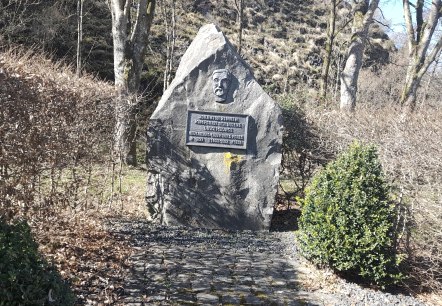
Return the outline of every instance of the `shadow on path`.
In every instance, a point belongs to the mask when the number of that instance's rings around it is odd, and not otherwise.
[[[281,255],[283,246],[275,233],[262,232],[209,230],[158,226],[151,226],[146,223],[124,222],[110,224],[111,231],[117,235],[132,235],[135,253],[129,258],[131,268],[125,281],[123,305],[315,305],[304,300],[301,293],[297,291],[298,284],[295,271],[290,262]]]

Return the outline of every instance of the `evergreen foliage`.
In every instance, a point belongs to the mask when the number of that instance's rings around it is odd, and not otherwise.
[[[300,229],[299,239],[303,253],[313,262],[320,266],[328,266],[337,271],[357,274],[365,280],[382,286],[397,282],[402,276],[397,270],[401,258],[395,253],[396,237],[394,231],[395,209],[391,202],[390,195],[390,188],[385,179],[375,146],[363,146],[355,142],[349,149],[314,177],[312,183],[307,189],[299,225]]]
[[[53,267],[43,260],[38,252],[38,245],[33,239],[30,228],[25,222],[21,222],[14,225],[10,225],[0,219],[0,306],[31,305],[55,305],[66,306],[74,304],[74,296],[63,282],[58,274]]]

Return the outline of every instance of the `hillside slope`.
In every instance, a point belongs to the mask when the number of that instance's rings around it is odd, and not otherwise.
[[[312,88],[317,88],[325,50],[328,11],[325,2],[317,0],[296,1],[282,0],[267,1],[261,0],[256,1],[244,0],[244,9],[242,55],[252,67],[258,81],[273,93],[290,92],[300,85]],[[214,1],[198,1],[176,0],[177,27],[176,54],[175,62],[176,64],[202,24],[214,23],[220,27],[234,45],[238,45],[238,30],[237,11],[234,4],[234,0]],[[365,65],[381,64],[388,62],[389,53],[394,50],[394,45],[378,25],[373,24],[370,32],[371,36],[370,43],[367,48]],[[166,36],[164,22],[168,7],[164,10],[163,3],[163,13],[159,10],[151,38],[152,49],[146,60],[159,69],[165,66],[159,61],[155,63],[154,59],[160,59],[164,62]],[[345,31],[336,38],[336,61],[333,65],[343,65],[347,42],[349,35]],[[349,9],[345,7],[340,7],[341,22],[348,20]],[[160,53],[163,57],[158,56],[158,47],[162,48]]]
[[[327,13],[326,3],[319,0],[244,0],[243,37],[242,54],[252,67],[259,82],[273,93],[290,92],[301,85],[316,89],[321,69],[326,39]],[[166,65],[167,46],[167,36],[172,24],[171,14],[173,2],[176,21],[174,60],[172,64],[172,70],[176,69],[181,57],[201,26],[208,23],[216,23],[234,45],[238,45],[238,24],[235,0],[164,0],[158,2],[146,60],[146,68],[143,75],[143,89],[148,87],[154,99],[161,94],[163,86],[163,71]],[[75,63],[77,21],[75,3],[65,0],[59,1],[49,0],[15,7],[11,6],[0,7],[0,34],[6,38],[0,46],[15,43],[41,48],[58,58],[73,64]],[[84,5],[82,58],[84,70],[109,80],[113,78],[111,19],[109,8],[104,1],[85,1]],[[372,25],[371,40],[368,46],[366,64],[373,65],[388,61],[389,54],[394,48],[393,44],[377,25]],[[332,67],[342,66],[347,42],[349,38],[344,30],[337,39]],[[347,21],[349,17],[349,9],[343,5],[339,10],[339,24]],[[14,18],[15,10],[19,13],[20,19]],[[332,71],[332,75],[336,76],[336,71]]]

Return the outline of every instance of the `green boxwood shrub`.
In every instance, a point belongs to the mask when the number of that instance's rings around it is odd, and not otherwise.
[[[26,222],[21,222],[14,224],[8,224],[0,219],[0,306],[31,305],[55,305],[66,306],[74,304],[75,298],[69,288],[62,280],[54,268],[44,261],[38,251],[38,245],[33,239],[30,229]]]
[[[401,274],[397,271],[401,256],[397,255],[395,249],[396,244],[394,231],[395,209],[390,198],[390,188],[385,179],[375,146],[363,146],[355,142],[350,148],[314,177],[310,186],[306,188],[306,194],[303,204],[299,225],[300,230],[298,234],[301,250],[306,257],[319,266],[328,266],[336,271],[359,275],[363,280],[383,286],[394,283],[401,279]]]

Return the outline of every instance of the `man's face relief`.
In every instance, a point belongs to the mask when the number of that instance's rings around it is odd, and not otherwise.
[[[231,80],[230,79],[230,72],[226,69],[218,69],[220,70],[215,70],[212,75],[213,85],[213,92],[215,95],[215,101],[218,102],[225,102],[227,98],[227,95],[229,88]]]

